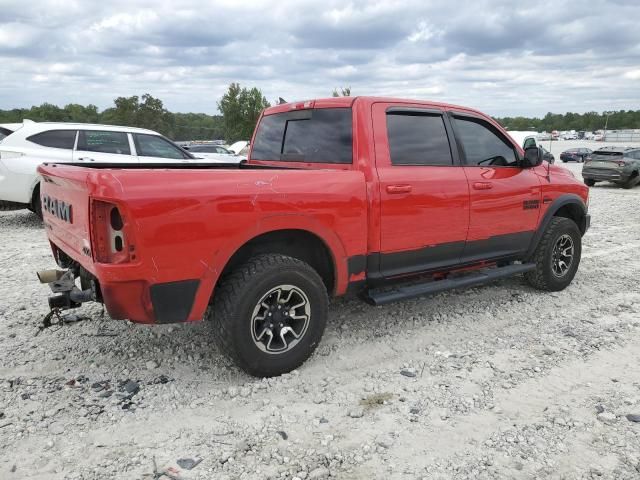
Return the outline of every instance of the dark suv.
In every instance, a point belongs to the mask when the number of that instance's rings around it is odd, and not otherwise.
[[[597,181],[610,181],[622,186],[624,188],[631,188],[640,182],[640,148],[618,147],[605,147],[593,152],[591,156],[585,163],[582,172],[585,184],[592,187]]]

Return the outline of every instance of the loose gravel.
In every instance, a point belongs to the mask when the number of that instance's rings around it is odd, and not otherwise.
[[[584,239],[583,260],[572,286],[560,293],[534,291],[519,277],[488,285],[374,308],[356,300],[338,299],[331,304],[329,325],[316,354],[297,371],[272,379],[252,379],[234,367],[213,346],[209,324],[146,326],[110,320],[98,305],[87,305],[76,311],[89,319],[38,332],[38,324],[46,312],[47,287],[37,283],[34,271],[54,266],[41,223],[29,212],[0,212],[0,456],[0,478],[5,479],[384,479],[531,479],[636,479],[640,477],[640,256],[640,186],[630,191],[602,183],[591,189],[592,228]],[[557,154],[571,142],[557,142],[552,153]],[[579,176],[581,164],[568,165]]]

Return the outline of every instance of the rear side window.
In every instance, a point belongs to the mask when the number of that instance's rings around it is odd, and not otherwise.
[[[455,118],[456,132],[464,150],[467,164],[473,166],[492,166],[496,167],[503,166],[517,166],[517,158],[513,146],[493,131],[489,125],[482,121],[463,118]]]
[[[76,135],[76,130],[50,130],[27,137],[27,140],[42,146],[54,148],[69,149],[73,149]]]
[[[429,115],[410,113],[388,113],[386,119],[391,162],[394,165],[452,165],[453,161],[447,134],[442,115]]]
[[[80,131],[78,142],[77,150],[102,153],[115,154],[130,155],[131,153],[127,134],[123,132],[89,130],[84,131]]]
[[[259,125],[251,156],[252,160],[275,160],[299,162],[352,164],[352,114],[350,108],[330,108],[324,109],[302,110],[264,116]]]
[[[134,140],[138,156],[154,157],[170,159],[178,159],[193,158],[175,145],[159,135],[138,134],[134,134]]]

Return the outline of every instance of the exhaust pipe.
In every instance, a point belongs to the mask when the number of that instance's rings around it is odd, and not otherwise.
[[[59,270],[43,270],[37,272],[37,276],[41,284],[48,284],[60,280],[66,272]]]

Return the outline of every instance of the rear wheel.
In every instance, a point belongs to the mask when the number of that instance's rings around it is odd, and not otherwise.
[[[328,308],[328,300],[326,288],[318,273],[306,263],[294,258],[278,254],[267,254],[254,257],[227,275],[216,290],[209,313],[218,345],[244,371],[254,376],[267,377],[283,374],[300,366],[313,352],[320,341],[325,328]]]
[[[572,281],[579,266],[581,255],[581,233],[573,220],[562,217],[553,217],[534,253],[532,260],[536,265],[535,270],[526,273],[525,278],[529,284],[538,289],[550,291],[560,291],[567,287]]]
[[[596,181],[592,179],[584,179],[584,183],[588,186],[591,187],[595,185],[596,183]]]
[[[41,219],[43,218],[40,194],[40,186],[38,183],[34,189],[32,197],[32,201],[29,209],[37,215]]]

